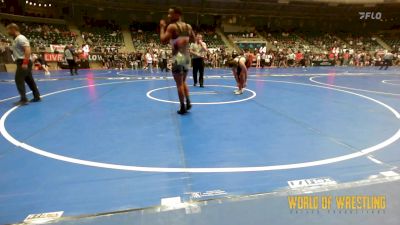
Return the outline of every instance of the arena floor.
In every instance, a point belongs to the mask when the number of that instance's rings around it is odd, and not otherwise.
[[[0,73],[0,172],[0,224],[22,221],[30,213],[65,211],[64,216],[70,217],[158,206],[163,198],[180,196],[183,202],[229,199],[257,194],[279,193],[292,190],[294,180],[313,178],[327,178],[332,189],[339,190],[344,183],[348,189],[361,183],[367,186],[378,183],[398,180],[400,159],[400,68],[394,68],[384,71],[373,68],[349,68],[319,67],[321,68],[251,69],[248,84],[248,90],[241,96],[232,95],[236,84],[228,69],[207,69],[206,88],[190,87],[194,106],[190,113],[184,116],[177,115],[177,95],[170,73],[150,73],[146,71],[81,70],[79,76],[70,77],[68,71],[53,72],[50,77],[39,74],[35,76],[43,98],[42,102],[14,108],[11,103],[18,100],[12,74]],[[306,189],[297,189],[298,193],[308,193]]]

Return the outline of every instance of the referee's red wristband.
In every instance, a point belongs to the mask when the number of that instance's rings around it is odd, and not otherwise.
[[[24,59],[23,61],[23,65],[28,65],[29,63],[29,59]]]

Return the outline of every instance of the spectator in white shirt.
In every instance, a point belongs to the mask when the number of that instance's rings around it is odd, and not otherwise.
[[[147,69],[151,72],[149,73],[153,73],[153,66],[152,68],[153,64],[152,66],[153,62],[153,58],[151,52],[150,54],[150,50],[148,50],[145,56],[146,61],[147,65]]]

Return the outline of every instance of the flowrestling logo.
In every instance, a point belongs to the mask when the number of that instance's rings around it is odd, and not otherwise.
[[[360,18],[360,20],[380,20],[382,17],[382,13],[380,12],[359,12]]]

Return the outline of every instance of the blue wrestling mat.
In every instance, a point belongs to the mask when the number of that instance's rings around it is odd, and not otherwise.
[[[0,132],[0,224],[23,221],[28,214],[45,212],[64,211],[64,216],[94,215],[100,213],[159,206],[162,198],[179,197],[185,202],[212,199],[221,199],[261,193],[275,193],[301,185],[301,179],[317,179],[336,184],[367,182],[381,176],[397,174],[400,163],[400,70],[395,68],[384,71],[373,68],[326,68],[250,70],[247,88],[243,95],[234,95],[235,81],[228,69],[210,69],[206,71],[205,88],[189,86],[194,107],[189,114],[182,116],[175,114],[178,106],[175,84],[170,74],[128,70],[122,71],[82,70],[78,76],[69,76],[67,71],[54,72],[51,76],[35,75],[44,101],[15,108],[11,103],[18,100],[12,74],[0,73]]]

